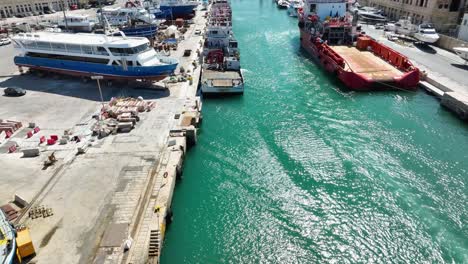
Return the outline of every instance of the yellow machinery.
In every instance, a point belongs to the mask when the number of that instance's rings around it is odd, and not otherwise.
[[[16,243],[17,241],[17,255],[20,260],[24,258],[32,255],[35,254],[35,250],[32,241],[30,234],[29,229],[26,228],[17,232]]]

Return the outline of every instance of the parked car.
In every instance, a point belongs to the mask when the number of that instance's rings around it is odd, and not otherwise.
[[[71,5],[70,6],[70,10],[77,10],[78,9],[78,5],[74,4],[73,4]]]
[[[84,5],[84,9],[89,9],[93,7],[89,4],[85,4],[87,5]]]
[[[23,89],[18,87],[9,87],[5,89],[4,90],[4,95],[7,96],[22,96],[26,94],[26,90]]]
[[[375,24],[374,28],[375,26],[375,29],[384,29],[384,25],[380,23],[376,23],[378,24]]]
[[[196,34],[194,35],[201,35],[201,30],[200,29],[196,29],[194,33]]]
[[[16,14],[15,17],[19,18],[23,18],[25,16],[21,14]]]
[[[388,34],[387,37],[387,39],[391,41],[395,41],[398,40],[398,35],[394,34]]]
[[[386,31],[389,31],[394,32],[396,29],[396,27],[394,23],[389,23],[391,22],[387,23],[386,23],[384,27],[385,32]]]
[[[1,46],[10,44],[11,42],[12,41],[8,38],[4,38],[0,39],[0,44]]]

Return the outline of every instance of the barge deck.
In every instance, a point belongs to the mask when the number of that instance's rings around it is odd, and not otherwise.
[[[404,73],[397,69],[381,58],[375,55],[369,51],[362,51],[352,46],[331,46],[332,49],[339,54],[346,62],[345,66],[345,70],[352,71],[368,78],[372,79],[376,81],[386,81],[393,80],[394,78],[402,76]]]

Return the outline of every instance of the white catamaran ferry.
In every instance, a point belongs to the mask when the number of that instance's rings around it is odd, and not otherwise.
[[[100,75],[107,79],[123,79],[160,80],[174,73],[178,63],[177,59],[159,56],[151,46],[148,39],[143,37],[126,37],[122,32],[120,36],[111,36],[83,33],[76,34],[45,32],[36,32],[32,33],[22,33],[11,38],[20,54],[14,58],[15,65],[22,67],[26,67],[37,70],[49,71],[76,76],[87,76]]]

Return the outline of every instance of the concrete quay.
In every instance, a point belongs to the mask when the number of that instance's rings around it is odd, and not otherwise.
[[[468,113],[468,85],[467,81],[468,67],[465,61],[452,52],[430,45],[416,45],[408,42],[398,43],[387,40],[384,35],[384,31],[375,29],[373,25],[363,25],[363,30],[369,35],[395,50],[407,56],[424,74],[423,80],[420,82],[420,86],[441,100],[441,105],[453,112],[459,117],[464,120],[468,118],[466,113]]]
[[[15,223],[29,227],[37,255],[30,261],[36,263],[157,263],[162,249],[166,224],[171,215],[171,202],[177,178],[182,173],[184,156],[188,148],[196,143],[197,129],[201,121],[202,104],[200,98],[196,96],[201,67],[192,64],[199,59],[196,50],[201,48],[202,36],[194,34],[196,29],[203,30],[205,26],[204,11],[197,12],[197,16],[179,44],[177,51],[172,51],[170,56],[179,58],[181,67],[191,74],[193,82],[159,83],[157,87],[119,85],[103,86],[103,96],[106,103],[113,97],[142,97],[156,105],[154,109],[140,114],[140,120],[130,132],[112,135],[99,139],[91,135],[91,129],[97,121],[90,117],[100,112],[101,104],[96,82],[83,83],[79,79],[60,76],[39,77],[31,74],[19,75],[12,61],[2,61],[2,71],[8,76],[0,79],[0,94],[6,87],[15,86],[27,89],[27,95],[20,97],[0,97],[0,118],[21,121],[25,127],[19,130],[9,139],[0,143],[0,189],[0,205],[11,202],[16,194],[28,203]],[[82,142],[48,146],[39,145],[40,156],[31,158],[24,158],[20,149],[38,144],[39,136],[62,135],[66,129],[83,136]],[[46,218],[28,218],[29,211],[36,206],[44,206],[53,210],[53,215]],[[28,122],[34,122],[42,129],[30,138],[26,138]],[[48,168],[44,168],[43,163],[52,152],[58,161]],[[19,152],[7,154],[10,144],[19,144]],[[0,55],[11,53],[11,46],[0,48]],[[182,57],[185,49],[192,49],[191,57]],[[77,149],[85,145],[87,151],[77,156]]]

